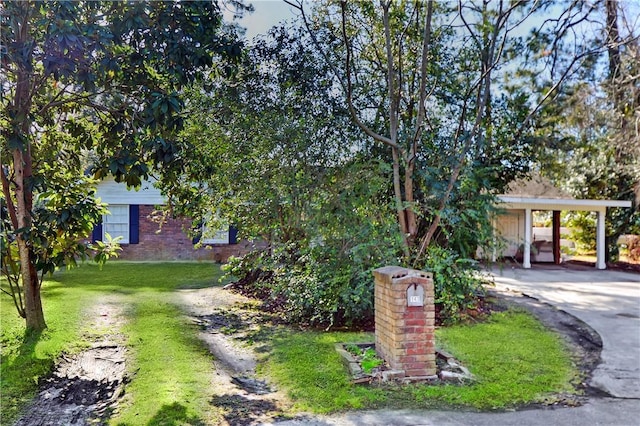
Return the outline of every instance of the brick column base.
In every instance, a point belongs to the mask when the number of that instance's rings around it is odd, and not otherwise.
[[[375,284],[375,326],[376,350],[379,356],[387,361],[391,368],[400,372],[407,378],[428,378],[436,375],[435,350],[435,341],[434,337],[435,323],[434,287],[431,273],[393,266],[389,266],[374,270]]]

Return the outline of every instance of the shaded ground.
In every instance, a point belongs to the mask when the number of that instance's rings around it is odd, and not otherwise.
[[[623,271],[640,273],[640,263],[636,262],[631,262],[620,261],[616,262],[607,262],[607,269]],[[582,260],[570,260],[565,262],[567,267],[582,267],[591,268],[595,267],[595,262]]]
[[[114,409],[128,379],[126,375],[126,353],[122,337],[117,333],[122,321],[120,309],[115,303],[104,302],[93,307],[87,316],[95,319],[89,329],[99,337],[92,347],[74,355],[64,356],[58,363],[53,374],[41,383],[41,390],[24,414],[14,425],[18,426],[90,425],[103,424]]]
[[[283,420],[290,404],[286,396],[261,378],[255,371],[261,355],[268,354],[269,318],[264,312],[258,311],[248,298],[217,287],[179,290],[179,302],[191,318],[201,329],[199,337],[206,343],[215,360],[216,374],[211,379],[213,394],[209,402],[221,409],[227,425],[255,425]],[[117,304],[112,301],[96,305],[90,315],[96,321],[90,326],[96,333],[96,344],[77,355],[65,357],[60,361],[51,377],[42,383],[42,390],[16,426],[103,424],[117,406],[117,402],[128,379],[125,374],[126,352],[118,331],[122,323],[122,316]],[[520,306],[532,312],[541,322],[561,335],[574,355],[575,362],[582,373],[581,381],[575,385],[584,391],[585,396],[559,395],[548,404],[570,406],[583,404],[589,396],[601,396],[602,392],[588,386],[588,379],[600,361],[602,342],[599,335],[586,324],[573,316],[535,299],[516,293],[491,290],[488,295],[492,303],[500,309],[512,305]]]
[[[248,298],[217,287],[211,288],[180,290],[181,304],[193,320],[201,329],[199,336],[207,345],[215,360],[216,374],[212,379],[212,388],[215,394],[209,402],[222,410],[226,423],[233,426],[261,424],[283,418],[289,403],[284,395],[257,375],[256,370],[260,354],[269,351],[264,345],[265,335],[269,334],[268,317],[257,311]]]

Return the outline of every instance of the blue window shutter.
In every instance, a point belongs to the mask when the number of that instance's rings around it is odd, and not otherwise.
[[[139,205],[129,205],[129,244],[139,244]]]
[[[192,244],[194,245],[198,244],[201,239],[202,235],[202,221],[197,221],[192,225],[193,227],[193,233]]]
[[[238,231],[236,227],[234,226],[230,226],[229,229],[229,244],[237,244],[237,235]]]
[[[92,232],[91,241],[93,242],[102,240],[102,230],[103,232],[102,222],[96,224]]]

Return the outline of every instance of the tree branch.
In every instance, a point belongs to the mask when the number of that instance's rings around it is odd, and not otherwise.
[[[352,92],[351,88],[350,51],[351,48],[346,33],[345,12],[346,2],[342,0],[341,4],[343,17],[342,22],[342,30],[347,53],[347,65],[346,74],[347,82],[345,83],[333,62],[329,58],[327,54],[320,44],[314,32],[311,27],[301,2],[294,2],[290,0],[284,0],[285,3],[300,11],[303,22],[312,42],[339,83],[346,95],[348,110],[354,121],[358,127],[375,140],[382,143],[397,149],[399,146],[389,138],[377,133],[364,124],[360,118],[353,104]]]
[[[11,196],[10,185],[8,178],[5,172],[5,166],[0,164],[0,175],[2,183],[2,187],[5,200],[13,228],[15,230],[19,229],[19,225],[15,205]]]

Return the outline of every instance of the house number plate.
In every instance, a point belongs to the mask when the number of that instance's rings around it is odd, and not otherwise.
[[[421,285],[413,284],[408,287],[407,292],[407,306],[411,307],[414,306],[424,306],[424,289]]]

